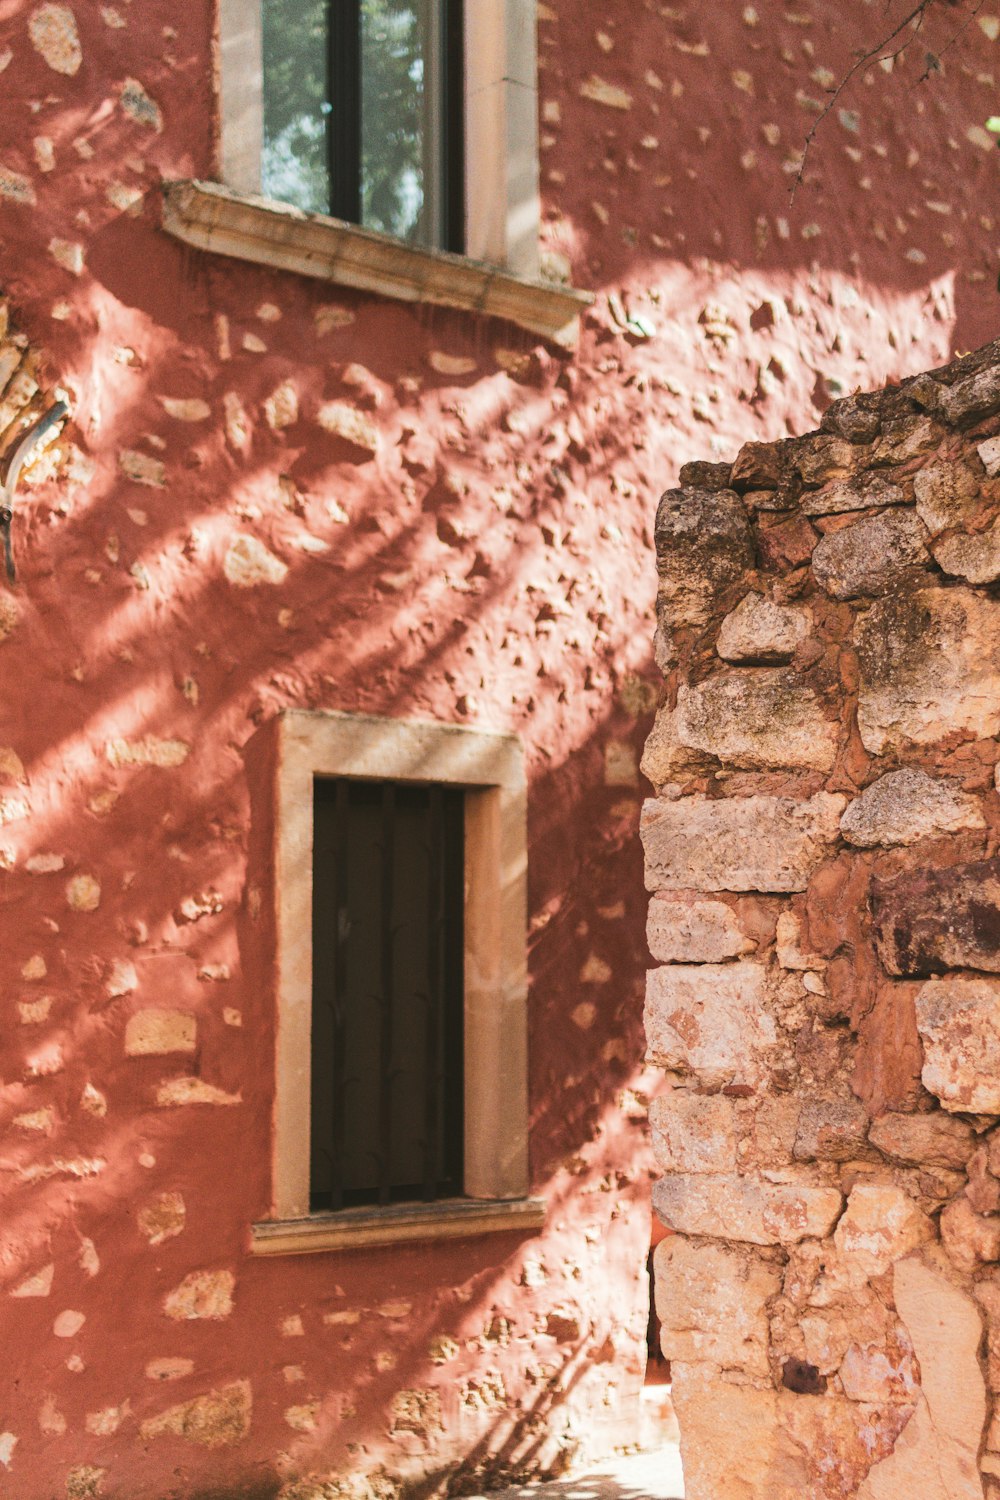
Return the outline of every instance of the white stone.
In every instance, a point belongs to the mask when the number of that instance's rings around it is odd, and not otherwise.
[[[247,588],[263,585],[280,585],[288,574],[288,567],[253,536],[244,535],[233,539],[225,555],[223,570],[228,581],[236,587]]]
[[[882,1274],[893,1264],[934,1236],[933,1224],[903,1189],[892,1182],[865,1181],[857,1184],[851,1190],[846,1207],[834,1234],[834,1243],[851,1268],[862,1279]]]
[[[986,826],[978,800],[962,792],[957,781],[933,777],[916,768],[908,767],[884,774],[847,807],[840,821],[841,831],[848,842],[858,847],[909,845],[922,839],[967,829],[980,829]]]
[[[678,1174],[661,1179],[653,1188],[654,1209],[667,1226],[685,1234],[766,1245],[791,1245],[807,1238],[825,1238],[833,1228],[844,1205],[840,1191],[828,1185],[815,1183],[806,1178],[776,1181],[760,1176]]]
[[[701,795],[670,801],[650,799],[644,804],[641,822],[647,890],[659,891],[677,890],[779,892],[804,891],[815,867],[829,855],[839,833],[839,820],[846,801],[840,794],[819,793],[804,801],[768,796],[711,800]]]
[[[716,757],[728,765],[753,769],[784,767],[830,770],[836,757],[840,733],[840,723],[825,716],[820,700],[794,673],[782,669],[748,668],[718,674],[693,687],[682,686],[678,692],[676,730],[679,744]]]
[[[759,594],[751,592],[724,618],[715,647],[719,656],[729,662],[784,662],[790,660],[798,646],[808,636],[811,626],[811,616],[806,608],[779,605]]]
[[[1000,1114],[1000,979],[950,977],[925,983],[916,997],[916,1020],[924,1048],[923,1085],[940,1099],[946,1111]]]
[[[735,1101],[720,1094],[706,1095],[675,1088],[653,1100],[648,1111],[654,1155],[660,1167],[666,1172],[735,1172],[737,1168],[737,1121]]]
[[[662,1349],[668,1359],[695,1363],[705,1361],[721,1368],[733,1368],[765,1379],[768,1374],[767,1349],[768,1335],[767,1302],[780,1291],[781,1279],[778,1269],[761,1261],[756,1253],[740,1247],[694,1243],[677,1234],[660,1243],[654,1257],[654,1287],[657,1313],[662,1325]]]
[[[993,478],[1000,475],[1000,435],[986,440],[977,445],[977,452],[985,468],[988,477]]]
[[[984,1500],[978,1461],[986,1415],[986,1394],[978,1354],[983,1329],[980,1315],[973,1300],[922,1259],[913,1256],[897,1263],[894,1270],[894,1298],[897,1311],[909,1334],[920,1369],[921,1389],[915,1414],[897,1439],[893,1453],[872,1469],[858,1493],[857,1500],[902,1500],[919,1496],[921,1500]]]
[[[755,943],[744,934],[734,911],[723,902],[680,893],[673,895],[664,893],[653,896],[649,904],[646,931],[648,945],[652,956],[661,962],[699,963],[724,961],[754,951]]]
[[[644,1018],[649,1057],[667,1070],[695,1075],[703,1085],[715,1088],[734,1083],[757,1084],[765,1081],[769,1056],[778,1038],[774,1021],[767,1008],[766,967],[745,961],[721,965],[670,965],[648,972]]]

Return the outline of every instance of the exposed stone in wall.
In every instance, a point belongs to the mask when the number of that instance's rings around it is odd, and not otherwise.
[[[704,486],[671,491],[661,504],[660,548],[699,527],[695,591],[672,581],[673,560],[661,558],[658,637],[670,644],[665,696],[644,765],[663,774],[643,816],[651,950],[660,964],[647,975],[647,1044],[669,1087],[649,1113],[661,1180],[653,1191],[656,1210],[674,1234],[656,1252],[664,1353],[672,1360],[689,1500],[900,1500],[984,1500],[1000,1475],[1000,976],[1000,797],[1000,605],[993,598],[994,447],[1000,440],[1000,342],[899,388],[833,404],[821,432],[771,445],[747,444],[731,467],[703,472]]]

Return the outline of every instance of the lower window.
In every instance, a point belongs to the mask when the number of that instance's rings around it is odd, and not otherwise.
[[[450,787],[317,779],[314,784],[312,1041],[311,1062],[310,1211],[320,1212],[367,1204],[436,1200],[464,1193],[464,792]]]

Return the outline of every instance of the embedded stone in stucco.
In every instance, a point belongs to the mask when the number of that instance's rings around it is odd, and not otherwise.
[[[763,667],[723,672],[692,687],[680,687],[677,703],[676,732],[681,745],[715,756],[733,766],[749,768],[794,767],[829,771],[836,757],[840,726],[824,714],[822,703],[811,689],[794,672]]]
[[[883,965],[891,974],[925,976],[953,968],[970,968],[1000,973],[1000,857],[940,868],[924,866],[909,868],[890,878],[873,878],[870,899],[877,949]]]
[[[923,1084],[949,1111],[1000,1114],[1000,980],[953,976],[924,984],[916,998],[916,1020],[924,1049]]]
[[[846,801],[840,794],[820,793],[801,801],[765,795],[714,801],[702,796],[685,797],[674,802],[651,799],[644,804],[641,822],[647,888],[654,891],[686,890],[788,892],[805,890],[811,872],[828,854],[839,833],[839,820]]]
[[[1000,733],[1000,602],[963,588],[930,589],[879,599],[858,620],[855,635],[860,668],[858,727],[866,749],[876,754],[904,749],[907,744],[933,744],[956,732],[985,739]]]
[[[714,1175],[676,1174],[664,1178],[654,1186],[653,1196],[655,1211],[667,1226],[688,1234],[767,1245],[792,1245],[806,1238],[823,1238],[831,1232],[843,1208],[843,1198],[838,1188],[797,1175],[773,1172],[766,1175]]]
[[[717,654],[725,661],[735,663],[775,664],[789,661],[802,641],[808,636],[811,626],[810,612],[802,607],[781,605],[755,592],[749,592],[723,620],[716,643]]]
[[[143,1440],[172,1435],[208,1448],[233,1445],[243,1440],[250,1431],[252,1411],[252,1393],[249,1381],[240,1380],[175,1406],[143,1422],[139,1431]]]
[[[649,1056],[667,1070],[693,1074],[707,1087],[763,1081],[767,1070],[768,1056],[776,1041],[775,1023],[767,1008],[766,968],[747,961],[721,965],[668,965],[647,973],[645,1020]]]
[[[925,567],[929,560],[925,542],[928,532],[914,512],[908,509],[895,509],[857,521],[823,537],[813,552],[811,566],[817,581],[832,598],[843,600],[888,593],[913,577],[915,569]]]
[[[906,767],[882,775],[848,806],[841,819],[841,830],[847,842],[862,848],[911,844],[923,839],[968,829],[978,829],[986,826],[981,808],[976,798],[962,791],[959,783],[951,778],[933,777],[915,767]]]
[[[717,593],[735,584],[753,564],[754,557],[747,515],[741,499],[731,490],[713,492],[689,488],[667,491],[661,499],[656,516],[655,534],[659,580],[658,606],[670,626],[698,625],[707,619]]]
[[[780,1290],[781,1278],[778,1268],[763,1261],[759,1254],[744,1247],[705,1244],[677,1234],[660,1243],[655,1253],[655,1298],[657,1315],[661,1321],[663,1351],[668,1359],[739,1369],[766,1379],[768,1373],[767,1347],[768,1337],[767,1302]]]

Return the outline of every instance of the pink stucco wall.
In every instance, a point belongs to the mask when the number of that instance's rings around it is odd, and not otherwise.
[[[213,175],[215,133],[210,0],[75,6],[81,61],[45,40],[66,34],[65,8],[0,0],[0,268],[14,319],[74,403],[59,473],[28,490],[16,526],[19,585],[1,598],[2,900],[2,1144],[0,1474],[18,1499],[270,1496],[302,1474],[380,1474],[433,1484],[547,1466],[576,1443],[593,1452],[634,1436],[645,1341],[649,1220],[640,1009],[644,954],[637,759],[657,693],[649,649],[655,583],[650,531],[656,498],[686,459],[812,426],[829,396],[922,369],[996,332],[995,152],[976,131],[995,106],[993,27],[971,24],[933,81],[917,86],[925,49],[855,85],[824,125],[793,205],[789,167],[827,87],[882,13],[818,0],[750,7],[555,0],[539,5],[545,242],[599,298],[572,358],[470,315],[401,306],[182,249],[158,229],[160,178]],[[267,1205],[274,1007],[267,943],[266,812],[243,752],[258,727],[286,704],[420,717],[518,732],[529,764],[532,1178],[551,1205],[546,1231],[419,1248],[253,1261],[247,1229]],[[125,1023],[140,1006],[192,1011],[198,1027],[195,1056],[126,1057]],[[329,399],[363,409],[379,431],[374,455],[344,447],[316,419]],[[231,546],[251,536],[285,566],[279,581],[241,589],[225,576]],[[238,1102],[156,1106],[162,1082],[189,1073]],[[208,1276],[210,1316],[172,1318],[170,1294],[197,1273]],[[650,321],[651,338],[622,333],[608,296]],[[219,1428],[187,1406],[214,1391],[230,1419]],[[596,102],[593,76],[627,90],[627,109]],[[461,378],[435,372],[435,353],[475,361]],[[136,118],[134,79],[155,104]]]

